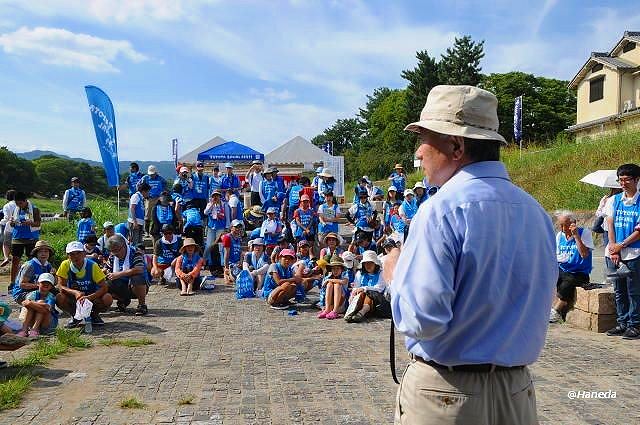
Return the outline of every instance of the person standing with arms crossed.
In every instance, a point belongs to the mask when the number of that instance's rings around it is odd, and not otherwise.
[[[438,195],[420,208],[415,216],[401,253],[395,248],[386,262],[385,278],[394,278],[390,285],[393,317],[396,328],[404,334],[411,360],[404,373],[396,399],[395,424],[511,424],[526,425],[538,423],[533,382],[527,366],[536,361],[542,349],[546,335],[548,315],[558,274],[553,227],[549,216],[538,202],[511,182],[504,166],[499,160],[500,145],[507,142],[498,132],[497,99],[492,93],[472,86],[436,86],[430,92],[419,120],[405,129],[418,133],[419,144],[416,155],[429,182],[441,187]]]

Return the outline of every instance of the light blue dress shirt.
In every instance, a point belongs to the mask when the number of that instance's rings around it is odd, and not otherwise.
[[[550,309],[558,274],[555,248],[555,237],[550,218],[536,200],[511,182],[503,164],[496,161],[485,161],[467,165],[451,178],[428,202],[422,204],[412,221],[408,238],[399,257],[391,286],[393,318],[397,329],[405,335],[407,351],[425,359],[446,365],[476,364],[489,363],[505,366],[526,365],[536,360],[544,344]]]

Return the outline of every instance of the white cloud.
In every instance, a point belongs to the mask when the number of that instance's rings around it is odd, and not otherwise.
[[[88,18],[102,22],[116,22],[122,24],[137,21],[153,20],[165,22],[180,20],[193,8],[212,1],[192,0],[85,0],[41,1],[3,0],[4,7],[18,9],[38,16],[49,17],[61,16],[84,19]]]
[[[75,67],[95,72],[120,72],[113,64],[118,57],[125,57],[136,64],[149,59],[134,49],[130,42],[123,40],[108,40],[85,34],[74,33],[65,29],[38,27],[32,29],[22,27],[14,32],[0,35],[0,45],[7,54],[31,57],[48,64],[70,67]]]
[[[249,90],[250,95],[256,98],[264,99],[265,100],[271,102],[288,101],[293,99],[297,96],[293,93],[288,90],[277,90],[271,87],[268,87],[264,89],[257,89],[253,88]]]

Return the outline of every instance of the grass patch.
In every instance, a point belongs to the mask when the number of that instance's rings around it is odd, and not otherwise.
[[[23,396],[29,389],[35,380],[36,378],[30,374],[26,374],[20,375],[6,381],[0,383],[0,411],[14,408],[18,406]]]
[[[50,360],[72,349],[83,349],[91,346],[91,342],[80,335],[80,330],[57,329],[54,338],[48,339],[41,339],[30,346],[29,351],[27,355],[10,363],[11,368],[21,369],[20,374],[17,376],[0,383],[0,411],[18,406],[23,396],[37,378],[33,375],[32,370],[34,367],[47,365]]]
[[[104,338],[99,341],[100,344],[108,347],[113,346],[136,347],[146,346],[155,344],[155,341],[146,337],[141,338],[131,339],[109,338]]]
[[[178,405],[190,405],[194,404],[195,396],[191,394],[188,394],[184,396],[178,401]]]
[[[135,397],[132,397],[134,396],[124,399],[120,402],[119,406],[124,409],[141,409],[145,407],[145,404],[143,403]]]
[[[67,346],[71,348],[76,348],[83,349],[91,347],[92,345],[91,341],[81,335],[81,329],[62,329],[58,328],[60,329],[56,329],[56,337],[58,341]]]

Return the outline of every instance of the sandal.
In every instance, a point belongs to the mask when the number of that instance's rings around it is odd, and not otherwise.
[[[317,318],[319,319],[323,319],[327,317],[328,314],[329,313],[323,310],[319,314],[318,312]]]
[[[326,319],[331,320],[337,319],[341,316],[339,314],[334,311],[332,311],[326,315]]]

